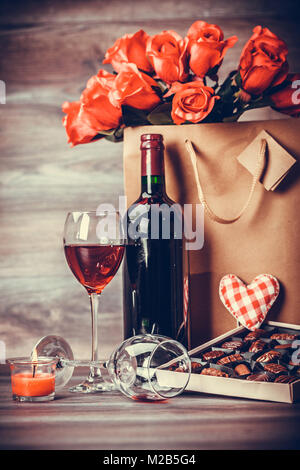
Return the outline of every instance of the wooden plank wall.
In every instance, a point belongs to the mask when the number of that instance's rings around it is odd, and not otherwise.
[[[219,24],[227,36],[237,34],[239,43],[227,53],[223,68],[223,76],[237,65],[241,50],[256,24],[264,24],[287,41],[290,52],[289,59],[291,71],[299,71],[299,1],[219,0],[173,0],[82,1],[2,0],[0,8],[0,79],[7,83],[7,103],[0,106],[0,169],[1,173],[0,278],[0,340],[6,342],[8,356],[28,354],[35,341],[41,336],[52,333],[60,334],[69,340],[77,357],[90,357],[90,321],[88,297],[66,267],[62,246],[62,231],[66,212],[70,210],[94,208],[101,202],[117,203],[117,196],[123,193],[122,156],[122,144],[113,144],[103,141],[70,149],[67,145],[65,132],[61,124],[61,103],[66,100],[76,100],[90,75],[97,71],[106,50],[118,36],[143,28],[151,35],[166,29],[173,29],[184,35],[192,22],[199,19]],[[106,289],[102,299],[100,321],[100,342],[103,356],[107,356],[122,337],[121,275],[119,274]],[[276,113],[265,110],[253,113],[247,118],[281,117]]]

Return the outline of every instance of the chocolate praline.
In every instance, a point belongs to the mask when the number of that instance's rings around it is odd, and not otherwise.
[[[200,364],[196,362],[191,362],[191,372],[194,373],[200,373],[201,370],[203,366]]]
[[[265,331],[261,329],[257,329],[253,331],[252,331],[246,335],[247,336],[243,339],[246,341],[252,341],[261,337],[265,335]]]
[[[272,350],[271,350],[264,353],[255,360],[258,362],[272,362],[272,361],[280,358],[281,356],[280,352]]]
[[[279,350],[288,349],[292,348],[292,344],[291,343],[288,343],[284,344],[278,344],[274,346],[274,350],[275,349]]]
[[[255,353],[263,351],[266,347],[266,343],[263,340],[259,339],[255,341],[250,345],[249,352],[251,352]]]
[[[274,374],[280,374],[286,372],[287,372],[287,368],[284,366],[280,364],[271,363],[269,364],[264,364],[264,370],[268,372],[270,372]]]
[[[238,376],[244,376],[250,374],[251,372],[247,365],[242,363],[243,364],[238,364],[234,369]]]
[[[211,376],[222,377],[228,377],[230,376],[226,373],[218,369],[210,368],[204,368],[201,372],[200,374],[203,375]]]
[[[217,363],[219,365],[223,365],[235,362],[242,361],[243,359],[243,357],[239,354],[234,354],[232,355],[226,356],[218,360]]]
[[[203,354],[202,357],[205,361],[207,361],[215,359],[224,355],[224,352],[216,350],[214,351],[209,351]]]
[[[299,379],[299,377],[295,376],[281,375],[275,379],[275,383],[292,383]]]
[[[278,334],[273,334],[271,337],[271,339],[278,340],[287,340],[292,341],[296,339],[297,339],[298,335],[294,334],[280,333],[276,333]]]
[[[239,349],[242,347],[243,343],[243,341],[239,340],[231,340],[233,341],[228,341],[222,344],[221,347],[226,349],[230,349],[234,350]]]
[[[260,372],[255,374],[249,375],[246,379],[246,380],[251,381],[255,381],[270,382],[273,380],[274,376],[271,374],[267,372]]]

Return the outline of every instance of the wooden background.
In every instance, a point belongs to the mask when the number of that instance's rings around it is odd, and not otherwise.
[[[6,343],[8,356],[28,354],[36,340],[45,335],[54,333],[64,336],[71,344],[77,357],[90,357],[90,319],[88,298],[84,290],[76,281],[66,265],[62,248],[62,232],[66,212],[70,210],[95,209],[100,202],[117,203],[118,195],[123,193],[122,156],[122,144],[112,144],[104,141],[69,149],[62,124],[61,102],[77,100],[88,78],[98,70],[105,52],[119,36],[142,28],[152,35],[164,29],[173,29],[184,35],[192,22],[200,18],[223,27],[225,37],[235,34],[240,38],[238,44],[227,53],[222,72],[223,76],[236,67],[242,47],[249,37],[255,24],[263,24],[285,39],[289,48],[290,71],[300,71],[299,24],[298,1],[218,0],[163,1],[159,0],[61,1],[29,0],[25,1],[2,0],[0,8],[0,79],[5,81],[7,89],[7,103],[0,106],[0,161],[1,169],[0,280],[0,339]],[[103,356],[107,356],[122,337],[121,273],[106,288],[102,298],[100,322],[100,343]],[[262,110],[248,115],[247,120],[282,116],[268,110]]]

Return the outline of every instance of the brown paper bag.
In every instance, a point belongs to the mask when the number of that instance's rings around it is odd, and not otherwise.
[[[137,199],[140,191],[140,135],[149,132],[163,134],[165,143],[166,189],[170,198],[179,203],[199,203],[199,194],[192,161],[185,144],[186,139],[191,140],[197,159],[197,170],[206,202],[212,211],[221,219],[235,219],[237,214],[244,212],[234,223],[219,223],[206,214],[204,227],[205,239],[203,249],[190,252],[190,303],[192,346],[198,345],[235,327],[236,322],[220,301],[218,293],[219,283],[224,274],[233,273],[248,284],[259,274],[269,273],[277,277],[281,285],[281,294],[268,314],[267,320],[296,324],[300,324],[300,291],[299,287],[300,263],[300,219],[299,215],[300,201],[300,185],[298,164],[293,165],[295,159],[300,160],[300,120],[294,119],[268,121],[172,126],[149,126],[125,129],[124,160],[125,189],[129,205]],[[259,182],[254,186],[249,204],[244,204],[248,200],[253,182],[254,164],[259,158],[261,140],[259,134],[268,140],[265,165]]]

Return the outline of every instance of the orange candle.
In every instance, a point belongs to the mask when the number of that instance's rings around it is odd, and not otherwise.
[[[13,395],[31,397],[46,396],[52,394],[55,390],[55,378],[54,374],[37,372],[34,377],[31,372],[24,372],[11,375],[12,391]]]
[[[11,374],[12,395],[14,400],[34,402],[53,400],[55,395],[55,375],[57,360],[56,358],[48,357],[38,357],[35,354],[35,359],[27,358],[16,358],[8,359],[8,363],[10,364]]]

